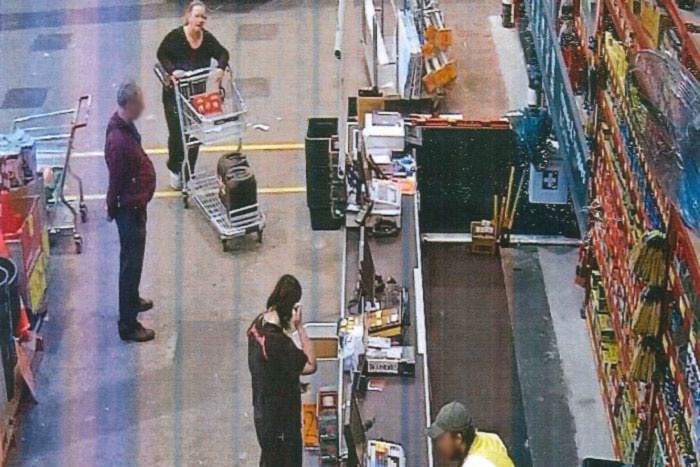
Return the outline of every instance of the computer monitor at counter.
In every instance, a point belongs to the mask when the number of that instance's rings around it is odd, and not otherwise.
[[[365,301],[374,302],[375,298],[375,282],[376,272],[371,250],[366,234],[363,237],[362,258],[360,262],[360,271],[361,293],[362,297]]]
[[[344,428],[344,434],[348,450],[348,455],[347,466],[352,467],[361,466],[366,458],[367,442],[364,423],[361,416],[358,402],[355,396],[350,397],[350,410],[349,419]]]

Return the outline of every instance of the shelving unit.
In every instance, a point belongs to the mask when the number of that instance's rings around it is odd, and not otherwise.
[[[688,15],[682,14],[675,0],[644,0],[627,2],[620,0],[603,0],[603,8],[599,9],[598,32],[604,31],[604,21],[609,20],[612,24],[619,40],[625,44],[632,52],[647,49],[661,49],[676,56],[696,77],[700,77],[700,48],[692,36],[690,29],[700,27],[700,22],[693,22]]]
[[[635,90],[627,78],[633,53],[647,49],[659,49],[676,56],[697,78],[700,67],[700,55],[674,0],[627,2],[620,0],[600,0],[597,21],[597,48],[587,53],[588,65],[598,67],[597,90],[588,116],[596,123],[588,128],[592,143],[592,169],[589,196],[591,211],[587,258],[591,273],[587,276],[585,312],[595,353],[602,392],[612,428],[616,453],[625,462],[656,466],[697,466],[700,452],[700,346],[697,341],[700,321],[700,294],[699,240],[684,225],[679,214],[662,191],[649,166],[649,158],[640,143]],[[662,325],[658,336],[657,375],[651,382],[635,382],[631,376],[632,361],[640,339],[632,332],[632,322],[645,285],[633,272],[629,263],[631,250],[648,230],[659,230],[667,235],[666,297],[662,309]],[[575,23],[579,29],[586,22],[580,19]],[[678,42],[670,41],[668,37],[678,37]],[[579,34],[594,34],[580,29]]]

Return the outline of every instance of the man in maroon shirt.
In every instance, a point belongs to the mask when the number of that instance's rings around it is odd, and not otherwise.
[[[117,96],[118,109],[111,118],[106,131],[105,157],[109,173],[109,186],[107,196],[107,207],[109,220],[116,220],[120,241],[119,312],[118,332],[123,341],[145,342],[154,339],[155,332],[142,326],[137,319],[138,313],[153,308],[153,302],[140,297],[139,288],[143,265],[146,239],[147,205],[153,197],[155,189],[155,172],[153,164],[141,146],[141,137],[134,124],[144,111],[143,91],[132,81],[128,81],[120,85]]]

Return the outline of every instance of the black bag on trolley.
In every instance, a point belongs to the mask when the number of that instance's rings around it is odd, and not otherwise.
[[[217,173],[220,180],[224,178],[227,173],[232,169],[236,167],[243,166],[249,167],[250,165],[245,155],[239,152],[231,152],[221,156],[217,164]]]
[[[219,195],[222,202],[228,212],[238,209],[257,204],[257,183],[252,169],[245,155],[238,152],[233,152],[222,156],[219,160],[217,166],[217,173],[219,184]]]

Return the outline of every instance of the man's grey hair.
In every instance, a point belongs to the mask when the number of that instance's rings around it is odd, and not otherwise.
[[[126,80],[120,84],[117,93],[117,103],[120,107],[124,108],[128,102],[134,99],[141,93],[141,89],[134,80]]]

